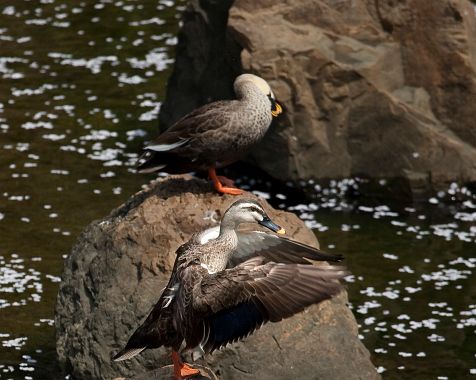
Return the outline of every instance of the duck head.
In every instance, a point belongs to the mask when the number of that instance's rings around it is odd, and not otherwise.
[[[251,74],[241,74],[235,79],[234,84],[234,90],[238,97],[243,93],[243,89],[248,85],[252,85],[258,89],[262,93],[267,96],[271,104],[271,114],[275,117],[281,114],[283,110],[281,106],[277,101],[274,94],[269,85],[265,80],[258,76]]]
[[[285,230],[271,220],[259,203],[251,199],[240,199],[232,204],[227,210],[224,215],[221,223],[222,227],[236,229],[240,223],[257,223],[279,234],[285,234]]]

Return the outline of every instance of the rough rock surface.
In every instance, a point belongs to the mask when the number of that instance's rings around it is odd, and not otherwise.
[[[170,363],[170,353],[164,349],[150,350],[131,360],[117,363],[111,362],[110,357],[122,347],[156,302],[172,268],[176,249],[196,231],[214,225],[222,213],[237,197],[217,196],[204,180],[176,178],[150,184],[149,188],[137,194],[103,220],[93,222],[80,236],[66,262],[56,306],[57,354],[63,370],[75,379],[109,379],[121,376],[130,377]],[[213,368],[221,379],[376,379],[380,378],[370,360],[368,352],[357,337],[357,324],[346,304],[346,293],[334,299],[313,307],[281,323],[269,324],[244,341],[230,346],[209,356],[205,364]],[[290,237],[313,245],[317,244],[316,238],[294,214],[271,209],[265,202],[261,201],[275,220],[285,227]]]
[[[295,0],[291,1],[239,0],[225,4],[230,7],[228,25],[221,35],[192,33],[193,27],[209,31],[216,14],[206,14],[212,0],[202,0],[189,9],[179,41],[175,71],[169,82],[168,99],[161,111],[161,124],[163,128],[196,106],[218,98],[231,97],[232,83],[237,70],[256,73],[268,80],[287,111],[253,153],[251,160],[274,177],[285,180],[335,178],[361,175],[373,178],[400,178],[415,190],[427,190],[453,180],[464,182],[476,181],[476,20],[474,6],[467,0],[402,0]],[[203,69],[217,63],[228,68],[228,77],[222,70],[203,75]],[[219,38],[215,54],[201,55],[203,45],[209,48]],[[180,91],[192,82],[201,91]],[[220,83],[220,91],[215,90],[216,83]],[[219,17],[227,17],[223,11]]]

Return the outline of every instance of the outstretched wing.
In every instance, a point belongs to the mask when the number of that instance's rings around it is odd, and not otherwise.
[[[256,257],[235,267],[203,278],[201,283],[200,294],[194,296],[193,307],[204,319],[204,327],[202,339],[199,344],[200,350],[206,353],[244,337],[251,333],[267,321],[276,322],[300,312],[306,307],[330,298],[341,291],[343,287],[339,281],[346,273],[343,267],[332,266],[324,267],[302,264],[281,264],[273,262],[264,263],[264,258]]]
[[[302,243],[266,232],[265,231],[241,231],[237,232],[238,242],[237,247],[230,258],[228,268],[234,267],[252,258],[260,256],[267,262],[271,261],[279,263],[290,263],[309,264],[313,261],[320,261],[339,262],[343,260],[343,256],[339,254],[331,254]],[[214,226],[202,232],[197,235],[197,242],[201,244],[205,244],[209,241],[217,238],[220,230],[220,226]]]
[[[279,263],[288,263],[311,264],[309,260],[316,261],[340,262],[344,258],[340,255],[331,254],[301,243],[286,238],[261,231],[249,231],[247,232],[238,232],[238,245],[230,260],[230,266],[235,266],[253,257],[260,256],[266,259],[266,261],[271,261]]]

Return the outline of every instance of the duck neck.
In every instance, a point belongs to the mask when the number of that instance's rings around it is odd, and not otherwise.
[[[225,235],[230,233],[231,232],[235,233],[234,232],[238,225],[236,222],[234,217],[228,212],[227,211],[224,215],[220,224],[220,229],[219,236]]]
[[[238,240],[237,235],[235,229],[237,226],[233,223],[225,223],[224,224],[225,220],[223,220],[220,227],[220,231],[219,235],[217,239],[218,240],[222,242],[222,244],[226,244],[228,250],[229,248],[230,252],[230,253],[236,248]]]
[[[211,273],[215,273],[226,269],[229,260],[233,252],[236,248],[238,241],[237,235],[233,228],[225,228],[221,225],[219,236],[213,241],[214,249],[202,257],[202,265],[205,264],[205,268]]]

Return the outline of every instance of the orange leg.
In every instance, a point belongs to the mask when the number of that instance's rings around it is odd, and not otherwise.
[[[172,359],[174,366],[174,379],[177,380],[182,380],[188,377],[193,376],[200,374],[200,371],[191,367],[187,364],[183,362],[181,358],[179,353],[175,351],[172,351]]]
[[[219,177],[217,177],[216,173],[215,168],[210,168],[208,172],[209,177],[213,182],[215,189],[220,193],[234,195],[241,195],[244,191],[237,188],[224,186],[223,185],[220,181]],[[225,183],[226,181],[229,185],[229,179],[226,179]]]

